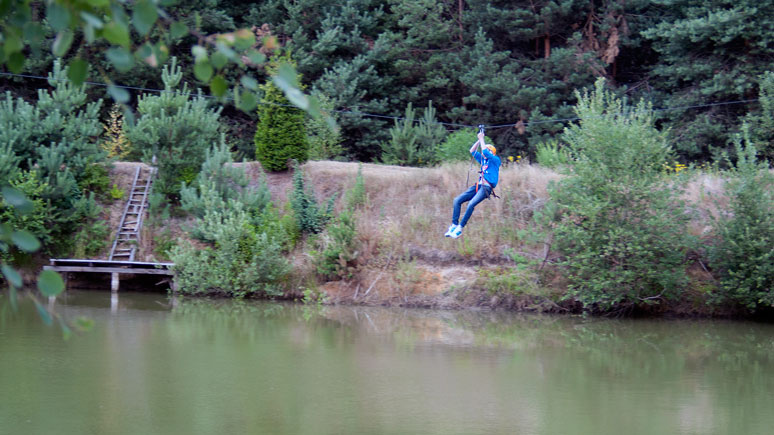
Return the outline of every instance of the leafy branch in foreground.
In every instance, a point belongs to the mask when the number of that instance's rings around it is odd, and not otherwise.
[[[131,96],[125,89],[116,85],[106,71],[102,70],[95,61],[87,57],[89,50],[103,54],[110,65],[120,72],[130,71],[141,62],[156,68],[166,62],[172,43],[188,35],[196,37],[198,43],[190,49],[196,63],[193,68],[195,77],[209,87],[212,95],[223,98],[231,85],[236,106],[247,113],[255,108],[258,100],[258,83],[248,69],[263,66],[266,58],[261,49],[274,49],[277,45],[276,38],[270,36],[259,42],[251,29],[240,29],[232,32],[210,35],[202,34],[198,27],[191,28],[182,20],[176,21],[164,8],[174,5],[173,0],[139,0],[132,2],[117,0],[93,0],[87,1],[47,0],[41,3],[28,0],[7,0],[0,2],[0,66],[5,65],[14,73],[22,73],[29,52],[38,54],[44,47],[45,24],[57,33],[49,50],[56,57],[69,57],[68,78],[77,86],[83,84],[88,75],[90,66],[96,66],[102,79],[107,85],[107,91],[116,103],[125,105]],[[292,103],[316,117],[321,115],[317,100],[301,93],[292,65],[282,65],[273,80],[286,94]],[[231,67],[240,70],[239,74],[225,74]],[[231,83],[226,77],[239,76]]]
[[[9,300],[13,310],[18,310],[18,292],[24,284],[21,274],[11,265],[6,261],[6,257],[16,249],[26,253],[31,253],[37,251],[41,245],[35,236],[25,230],[16,230],[8,222],[0,222],[0,269],[9,289]],[[37,287],[42,295],[49,297],[59,295],[64,289],[64,283],[61,277],[57,272],[49,270],[43,270],[37,278]],[[2,187],[2,200],[21,214],[30,212],[33,204],[18,190],[8,187]],[[71,330],[62,317],[44,307],[33,294],[25,293],[33,302],[43,322],[49,325],[53,324],[53,320],[57,318],[65,337],[69,337]],[[79,328],[86,330],[89,326],[88,321],[81,319],[77,324]]]

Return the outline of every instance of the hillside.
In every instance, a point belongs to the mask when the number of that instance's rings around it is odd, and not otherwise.
[[[314,289],[324,292],[326,300],[331,303],[351,303],[446,307],[481,306],[559,310],[549,295],[564,292],[564,285],[553,264],[558,255],[550,249],[550,242],[532,229],[532,214],[546,203],[548,183],[561,177],[555,172],[535,165],[513,164],[503,167],[497,192],[501,199],[484,200],[477,208],[462,237],[456,240],[442,237],[451,220],[452,201],[464,188],[468,174],[472,181],[476,176],[475,169],[468,173],[469,163],[463,162],[432,168],[414,168],[372,164],[314,161],[302,165],[307,186],[313,188],[319,203],[336,194],[336,214],[343,209],[342,196],[355,184],[358,168],[362,167],[367,200],[356,214],[358,251],[356,264],[349,279],[319,282],[310,252],[319,248],[319,243],[327,234],[302,240],[288,256],[294,267],[293,277],[287,288],[289,297],[301,298],[305,290]],[[186,223],[186,218],[174,217],[144,231],[140,260],[157,260],[157,244],[166,242],[192,243],[181,229]],[[274,205],[285,213],[293,175],[291,171],[265,174],[257,162],[240,163],[255,184],[265,175]],[[694,197],[696,216],[691,231],[697,235],[705,231],[712,208],[706,194],[718,189],[719,183],[707,175],[692,182],[686,194],[689,201]],[[135,163],[116,163],[112,173],[114,181],[128,186]],[[524,289],[518,296],[503,296],[502,286],[515,286]],[[111,207],[111,228],[115,228],[120,215],[118,202]],[[535,268],[518,267],[527,264],[539,266]]]

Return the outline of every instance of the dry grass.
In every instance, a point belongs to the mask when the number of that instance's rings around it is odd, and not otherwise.
[[[689,231],[694,235],[703,235],[711,231],[711,219],[719,217],[720,211],[727,206],[727,198],[724,197],[724,186],[725,180],[720,175],[697,172],[690,180],[687,185],[681,199],[685,200],[689,208],[694,214],[689,226]]]
[[[501,170],[500,181],[496,192],[502,198],[485,201],[478,205],[460,240],[446,239],[443,235],[451,221],[453,199],[464,190],[469,167],[468,163],[454,163],[435,168],[412,168],[372,164],[362,164],[362,171],[366,189],[367,205],[360,215],[358,233],[365,239],[378,241],[383,251],[394,252],[396,256],[408,252],[428,254],[439,251],[448,251],[468,259],[502,256],[505,248],[521,244],[516,237],[516,230],[524,228],[531,217],[533,211],[542,205],[547,198],[546,189],[549,182],[559,177],[554,171],[527,165],[512,165]],[[338,191],[340,197],[353,186],[357,175],[358,163],[326,162],[308,162],[303,167],[308,181],[322,199]],[[470,173],[470,184],[474,183],[477,176],[474,168]],[[343,207],[339,200],[337,208]]]
[[[364,164],[327,161],[313,161],[302,165],[308,186],[312,187],[321,203],[336,193],[336,213],[341,212],[344,205],[343,197],[355,184],[358,170],[361,166],[366,190],[366,204],[357,213],[360,270],[352,280],[326,283],[321,286],[331,300],[379,303],[387,301],[435,300],[451,288],[475,285],[480,266],[498,267],[509,264],[506,252],[511,250],[541,261],[546,255],[543,244],[532,245],[519,237],[531,225],[533,213],[544,205],[548,198],[547,186],[562,176],[552,170],[524,163],[507,165],[501,169],[497,194],[502,198],[483,201],[476,209],[461,238],[456,240],[442,237],[451,221],[453,199],[476,180],[477,172],[467,162],[448,164],[433,168],[414,168],[375,164]],[[695,235],[705,234],[709,230],[710,216],[717,215],[724,204],[716,202],[723,194],[723,179],[716,175],[697,173],[687,185],[683,197],[695,213],[690,230]],[[254,184],[265,177],[275,205],[284,211],[292,186],[293,171],[265,174],[257,162],[234,164],[244,167]],[[315,272],[309,252],[317,248],[312,240],[306,240],[290,255],[295,274],[288,291],[314,287]],[[137,164],[117,163],[111,175],[118,184],[131,184],[131,180],[120,182]],[[144,233],[142,257],[152,258],[153,242],[155,234]],[[167,228],[179,242],[186,243],[178,221]],[[560,288],[562,284],[546,283],[550,287]]]

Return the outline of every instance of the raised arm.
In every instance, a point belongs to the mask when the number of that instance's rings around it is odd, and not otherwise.
[[[472,146],[469,151],[470,154],[474,153],[474,152],[479,144],[480,143],[483,149],[483,147],[485,142],[484,141],[485,134],[483,132],[479,132],[478,135],[478,139]]]

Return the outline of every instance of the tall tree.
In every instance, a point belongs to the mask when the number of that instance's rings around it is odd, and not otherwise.
[[[659,62],[651,70],[651,84],[660,91],[655,96],[664,107],[680,107],[718,103],[711,107],[670,111],[665,114],[673,133],[673,140],[678,151],[685,159],[708,159],[718,152],[729,148],[730,134],[738,132],[738,119],[749,110],[745,105],[723,103],[757,98],[757,78],[770,67],[774,48],[774,10],[755,0],[717,0],[701,2],[686,0],[657,0],[664,13],[655,25],[642,33],[650,39],[659,57]]]

